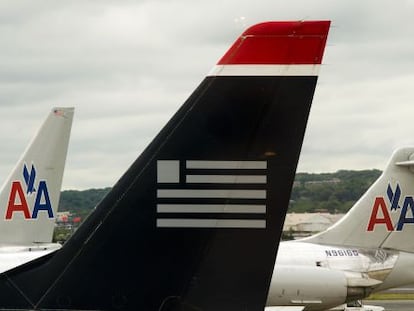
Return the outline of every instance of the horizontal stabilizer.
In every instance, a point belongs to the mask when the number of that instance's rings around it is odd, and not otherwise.
[[[399,166],[406,166],[410,167],[414,166],[414,160],[407,160],[409,161],[404,161],[396,162],[396,165]]]

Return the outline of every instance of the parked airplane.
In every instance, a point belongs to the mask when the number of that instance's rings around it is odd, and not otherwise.
[[[271,22],[259,24],[246,30],[222,58],[201,84],[121,178],[93,212],[59,251],[5,273],[0,280],[1,309],[59,310],[171,310],[260,311],[264,309],[282,228],[314,90],[330,23],[326,21],[308,21],[304,22]]]
[[[53,234],[58,206],[65,163],[72,121],[74,112],[74,108],[53,108],[44,123],[27,148],[0,190],[0,273],[42,256],[59,249],[61,244],[52,243]]]
[[[414,183],[414,147],[396,149],[383,173],[379,178],[341,220],[325,231],[310,237],[300,240],[284,242],[280,244],[267,304],[269,306],[285,306],[282,310],[287,310],[286,306],[303,306],[305,310],[324,310],[346,302],[364,298],[372,293],[414,282],[414,272],[412,268],[414,260],[414,193],[412,187]]]

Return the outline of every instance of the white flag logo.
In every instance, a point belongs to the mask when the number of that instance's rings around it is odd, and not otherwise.
[[[157,227],[196,228],[266,228],[266,209],[267,161],[211,161],[189,160],[185,161],[171,160],[157,160]]]

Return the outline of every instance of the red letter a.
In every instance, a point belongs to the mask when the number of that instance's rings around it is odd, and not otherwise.
[[[22,188],[20,182],[16,181],[15,180],[12,184],[8,205],[6,213],[6,219],[11,219],[14,212],[18,211],[23,212],[25,219],[30,219],[30,215],[27,202]],[[18,196],[18,202],[16,202],[16,196]]]
[[[368,226],[367,231],[373,231],[376,224],[385,224],[386,226],[388,231],[393,231],[393,227],[392,223],[391,218],[387,210],[386,204],[383,197],[377,197],[375,200],[371,215]],[[380,207],[383,215],[383,218],[378,218],[378,211]]]

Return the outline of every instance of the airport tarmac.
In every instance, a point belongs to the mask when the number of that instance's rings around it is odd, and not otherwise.
[[[413,311],[414,309],[414,300],[365,300],[363,303],[367,305],[375,305],[384,307],[386,311]]]

